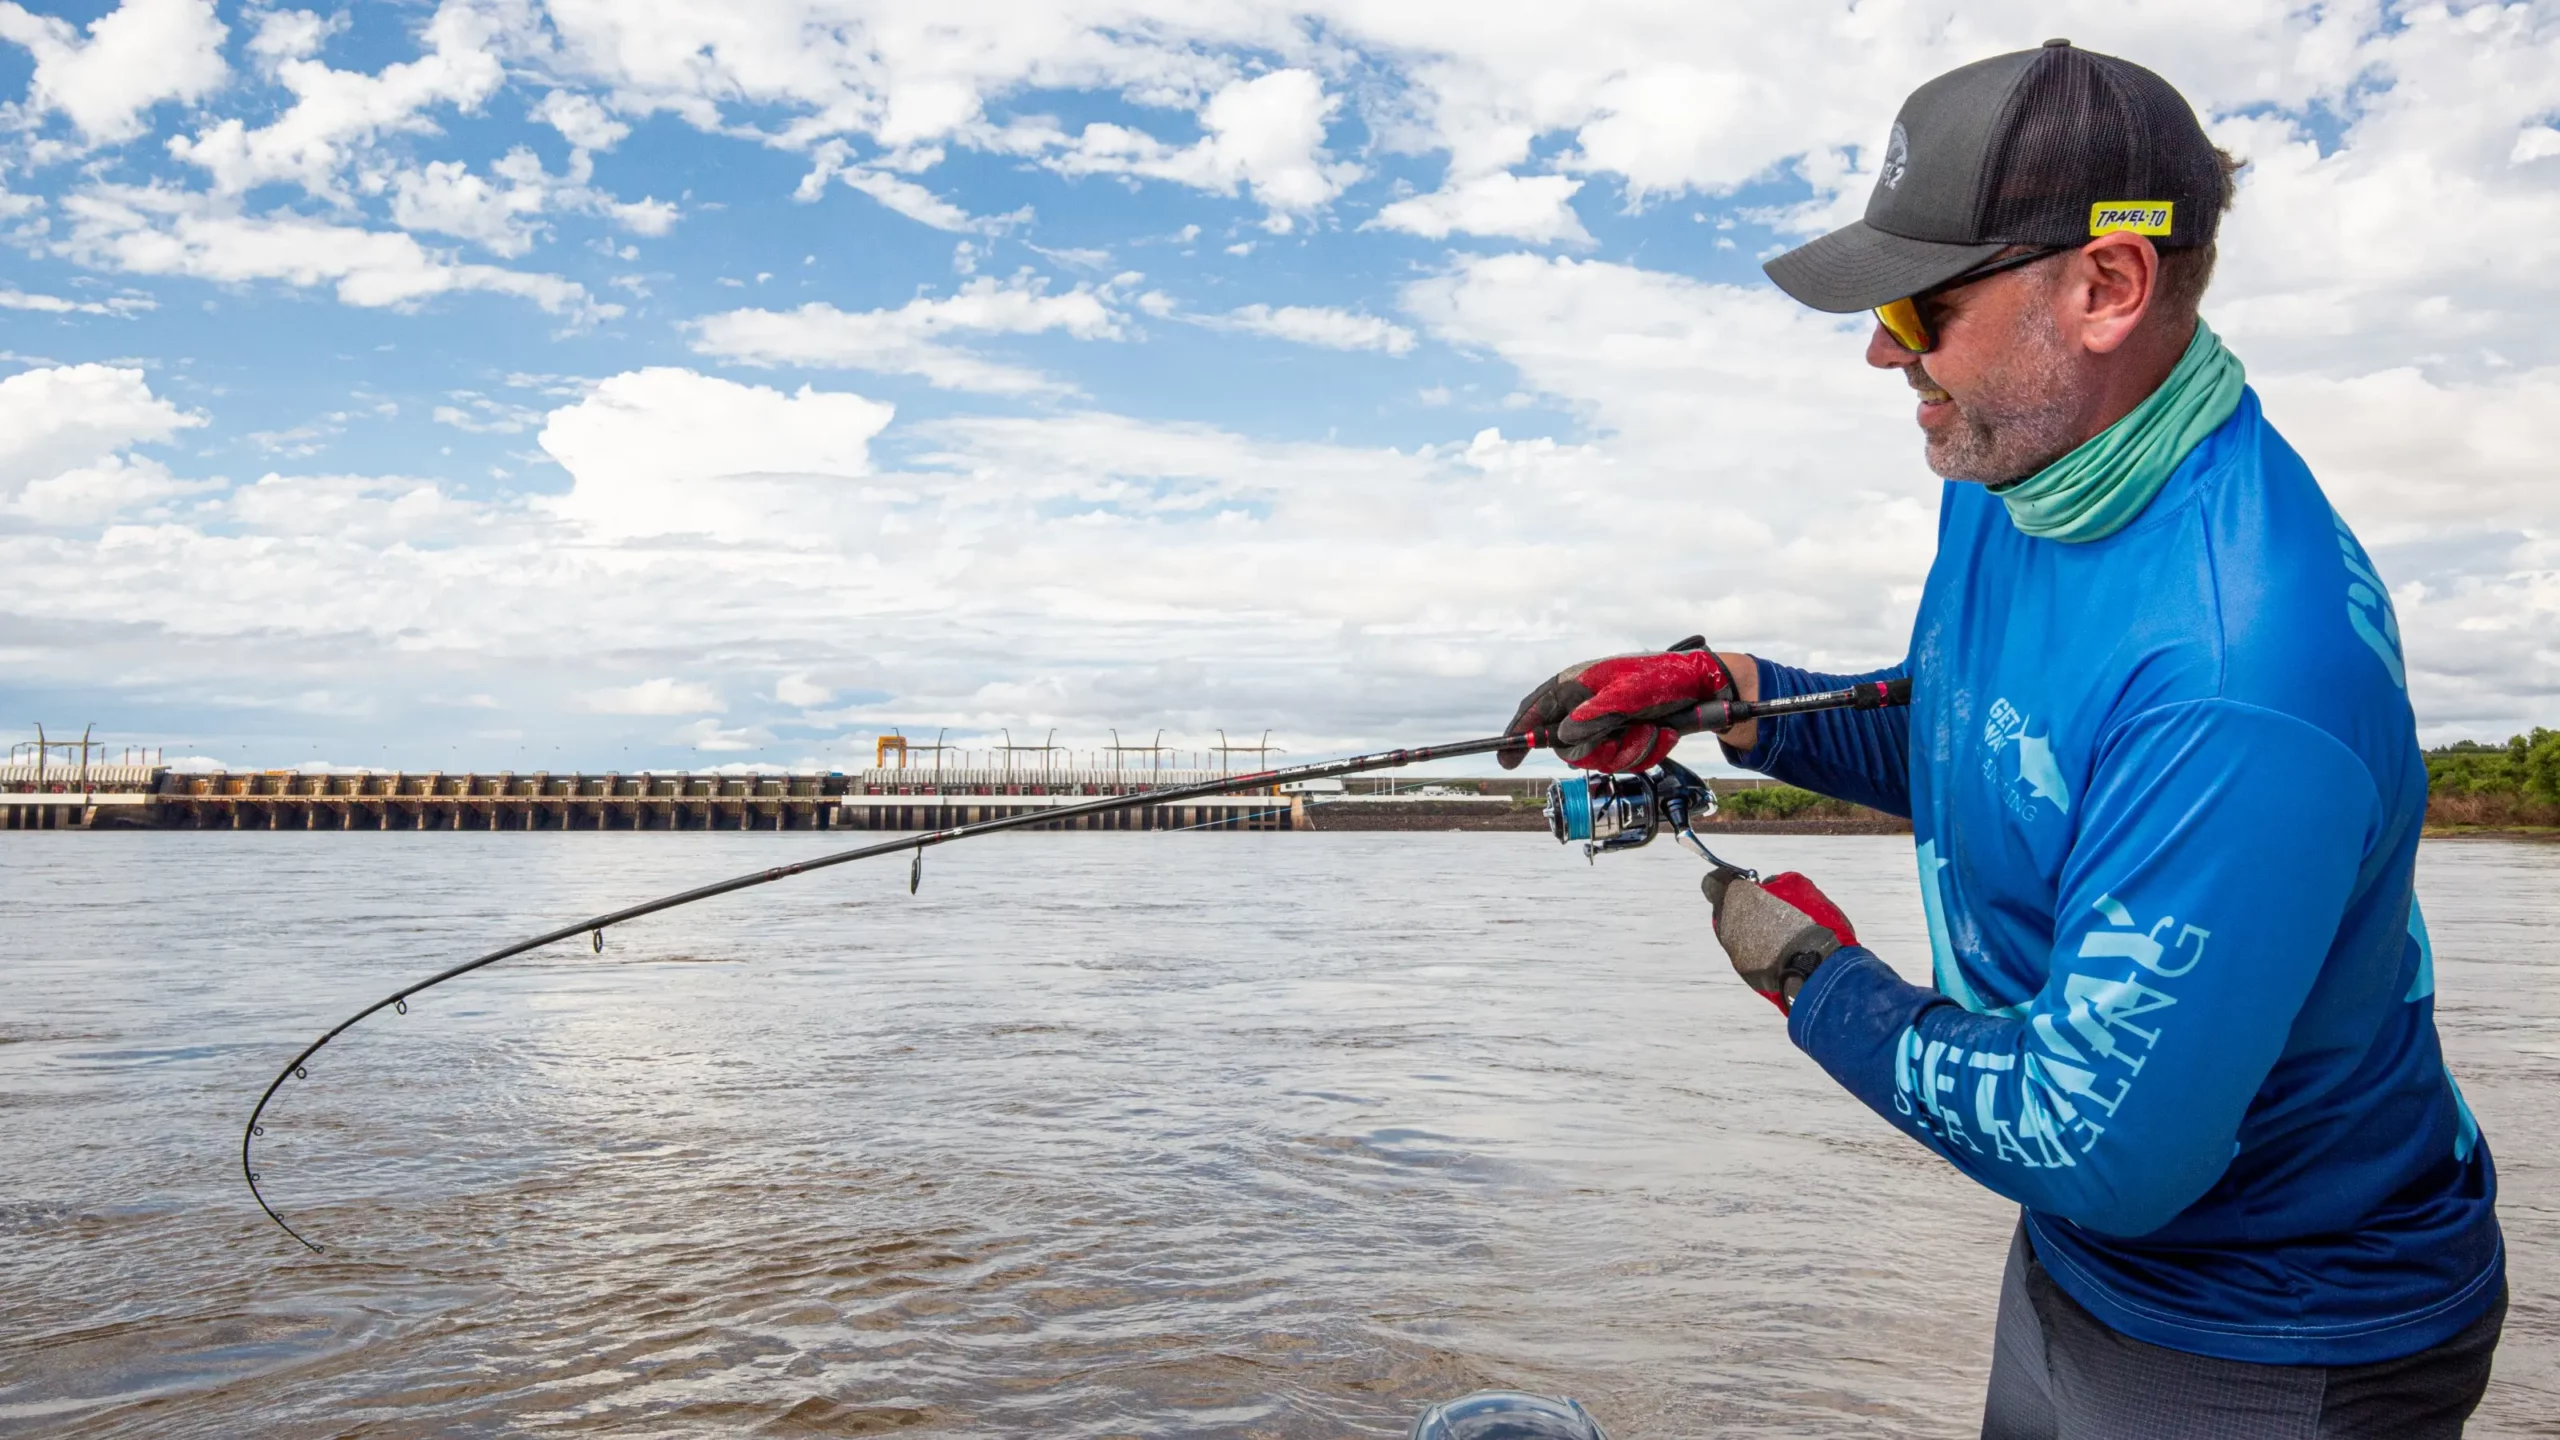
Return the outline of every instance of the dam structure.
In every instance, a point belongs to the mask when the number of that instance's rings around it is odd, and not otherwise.
[[[855,772],[781,774],[426,772],[178,771],[163,765],[54,764],[0,767],[0,829],[91,829],[117,827],[242,830],[920,830],[1053,809],[1083,799],[1216,779],[1234,770],[878,767]],[[1061,820],[1054,829],[1305,829],[1304,797],[1264,790]]]
[[[114,758],[86,732],[76,741],[49,738],[39,726],[36,739],[14,745],[0,771],[0,829],[336,830],[341,831],[794,830],[925,831],[1002,818],[1035,817],[1089,800],[1259,775],[1279,748],[1268,740],[1184,750],[1162,744],[1112,744],[1080,752],[1053,742],[965,747],[881,734],[869,768],[783,771],[780,767],[702,772],[453,772],[330,767],[232,770],[167,765],[157,749],[125,747]],[[1547,783],[1540,777],[1425,777],[1387,773],[1307,781],[1034,822],[1023,828],[1080,830],[1545,829],[1539,808]]]
[[[1211,782],[1239,772],[1195,769],[1079,770],[917,769],[875,768],[846,777],[848,788],[838,802],[838,827],[883,830],[933,829],[1051,809],[1102,796],[1135,794],[1150,788]],[[1276,830],[1305,829],[1305,796],[1263,787],[1258,790],[1069,818],[1053,828],[1162,830],[1203,828]]]

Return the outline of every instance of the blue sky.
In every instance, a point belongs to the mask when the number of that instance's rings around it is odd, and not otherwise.
[[[1091,744],[1162,728],[1191,745],[1268,729],[1298,753],[1480,733],[1541,673],[1573,659],[1686,634],[1840,668],[1897,657],[1928,556],[1936,496],[1894,384],[1862,369],[1857,328],[1792,308],[1758,276],[1758,259],[1857,212],[1896,97],[1942,68],[2063,33],[2161,69],[2251,166],[2208,312],[2386,570],[2408,638],[2422,729],[2436,739],[2560,721],[2560,492],[2523,419],[2560,400],[2550,337],[2560,219],[2560,8],[2183,4],[1618,7],[986,5],[449,0],[318,10],[126,0],[0,10],[0,707],[232,764],[844,765],[886,727]]]

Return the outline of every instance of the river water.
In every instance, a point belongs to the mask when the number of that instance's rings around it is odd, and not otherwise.
[[[1580,1396],[1619,1437],[1973,1434],[2010,1211],[1837,1092],[1709,948],[1695,862],[1663,847],[1590,865],[1536,834],[1019,834],[933,852],[914,898],[902,862],[875,862],[693,907],[457,981],[340,1039],[277,1102],[258,1161],[274,1200],[331,1253],[302,1253],[255,1210],[238,1176],[239,1124],[275,1068],[324,1027],[403,982],[548,924],[826,848],[808,834],[0,833],[0,1434],[82,1436],[1396,1436],[1427,1401],[1498,1383]],[[2430,843],[2421,862],[2447,1047],[2500,1161],[2515,1300],[2479,1435],[2551,1434],[2560,1388],[2560,845]],[[1734,837],[1741,860],[1815,874],[1905,974],[1927,968],[1907,838]]]

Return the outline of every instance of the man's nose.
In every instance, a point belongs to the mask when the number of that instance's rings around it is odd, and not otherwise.
[[[1922,357],[1903,347],[1880,322],[1872,329],[1865,357],[1868,364],[1876,368],[1889,369],[1907,369],[1919,363]]]

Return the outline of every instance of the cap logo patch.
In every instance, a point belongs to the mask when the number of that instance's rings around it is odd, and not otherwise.
[[[2093,204],[2090,214],[2089,233],[2092,237],[2118,232],[2126,232],[2158,237],[2169,237],[2172,232],[2174,201],[2107,201]]]
[[[1878,183],[1887,191],[1898,190],[1899,183],[1907,171],[1909,159],[1909,137],[1904,126],[1898,122],[1892,128],[1879,171]]]

